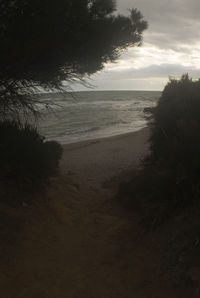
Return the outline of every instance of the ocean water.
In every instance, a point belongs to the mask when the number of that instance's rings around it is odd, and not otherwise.
[[[70,94],[47,94],[41,95],[42,99],[47,102],[54,103],[51,110],[41,109],[41,118],[38,123],[39,132],[50,140],[57,140],[63,144],[76,142],[127,133],[136,131],[146,126],[147,124],[143,110],[146,108],[155,106],[162,92],[152,91],[86,91],[82,92],[74,92]]]

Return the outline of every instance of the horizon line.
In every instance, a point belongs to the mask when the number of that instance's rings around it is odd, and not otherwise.
[[[134,91],[149,92],[162,92],[162,90],[150,90],[134,89],[99,89],[97,90],[91,89],[89,90],[73,90],[70,92],[96,92],[100,91],[101,92],[106,91],[104,92],[110,91],[114,92],[119,91],[119,92],[128,91]]]

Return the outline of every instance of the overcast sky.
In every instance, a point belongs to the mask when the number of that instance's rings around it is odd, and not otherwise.
[[[101,72],[92,76],[91,83],[96,86],[94,90],[162,90],[167,81],[169,76],[174,77],[180,77],[183,73],[187,73],[195,79],[200,77],[200,20],[199,16],[200,10],[200,0],[117,0],[117,5],[119,13],[127,14],[129,8],[136,8],[141,11],[145,19],[148,23],[149,27],[143,35],[143,45],[139,48],[132,48],[123,53],[117,63],[106,65],[105,69]],[[77,89],[84,89],[82,86]]]

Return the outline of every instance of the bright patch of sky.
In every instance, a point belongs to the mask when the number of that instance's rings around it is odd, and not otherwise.
[[[128,14],[128,8],[136,8],[140,10],[149,25],[143,36],[143,45],[138,48],[131,48],[122,53],[120,57],[116,63],[106,65],[103,71],[96,74],[91,78],[91,84],[95,86],[95,90],[162,90],[167,82],[169,77],[179,77],[186,72],[195,79],[200,78],[200,20],[199,16],[200,8],[200,0],[170,0],[166,1],[156,0],[117,0],[119,13]],[[74,86],[78,90],[84,90],[83,86]]]

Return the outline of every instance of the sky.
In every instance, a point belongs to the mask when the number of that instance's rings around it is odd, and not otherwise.
[[[118,12],[122,14],[128,14],[128,9],[132,8],[136,8],[141,12],[148,24],[148,28],[143,34],[143,42],[141,47],[130,48],[126,51],[122,53],[116,64],[106,64],[104,70],[92,76],[90,82],[94,86],[93,90],[162,90],[170,77],[179,78],[182,74],[187,73],[194,79],[200,78],[200,20],[199,16],[200,10],[200,0],[194,0],[117,0],[117,4]],[[75,90],[87,90],[82,86],[76,86]]]

